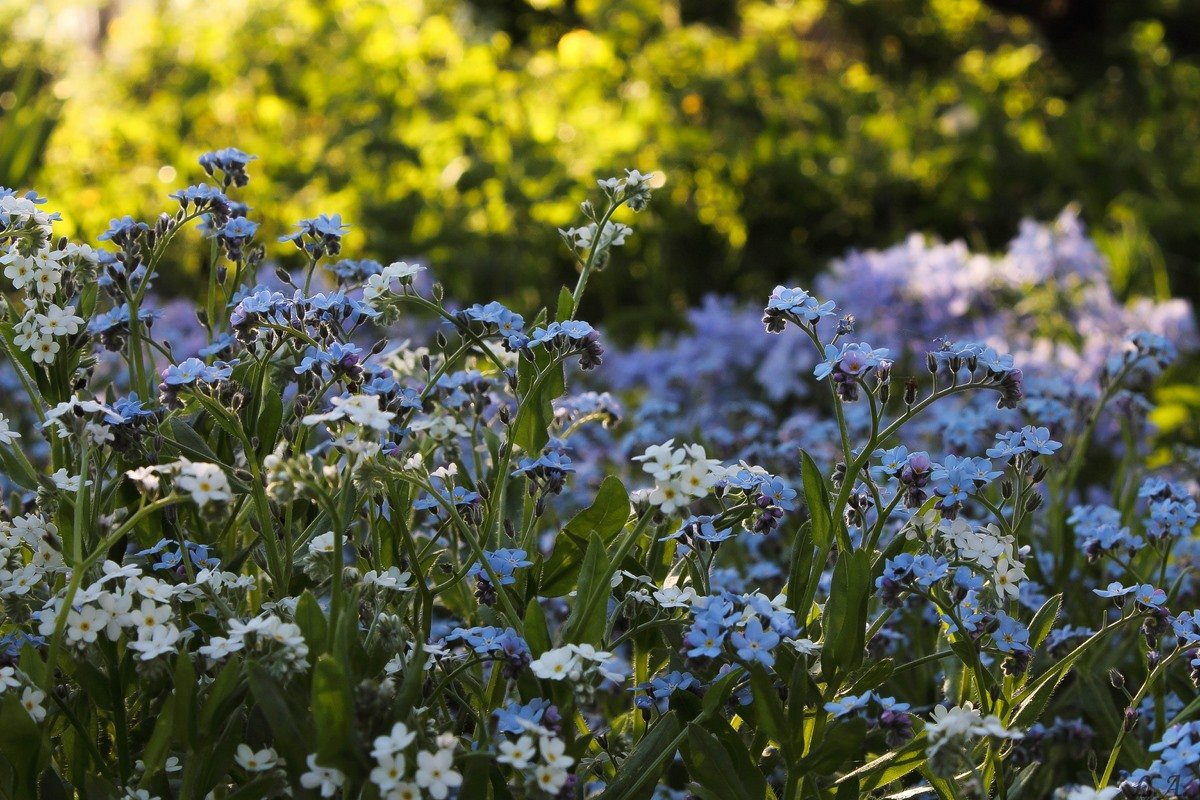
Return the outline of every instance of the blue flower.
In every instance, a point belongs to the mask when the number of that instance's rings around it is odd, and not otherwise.
[[[975,465],[971,459],[960,459],[952,455],[946,457],[946,461],[933,469],[931,475],[934,491],[943,498],[943,502],[948,505],[966,501],[975,488]]]
[[[781,478],[772,476],[761,485],[759,490],[762,496],[769,498],[773,504],[787,511],[795,511],[795,505],[793,501],[797,496],[796,490],[792,488]]]
[[[501,585],[513,585],[516,581],[515,574],[518,569],[532,566],[532,562],[528,560],[526,552],[521,549],[501,549],[494,551],[484,551],[484,555]],[[468,571],[468,576],[480,581],[489,582],[490,578],[480,562],[476,561]]]
[[[706,620],[697,620],[685,635],[683,641],[687,656],[691,658],[705,657],[714,658],[720,655],[721,649],[724,642],[725,633],[719,625]]]
[[[1016,653],[1029,652],[1029,631],[1018,621],[1002,611],[998,611],[996,615],[999,625],[992,635],[993,643],[1001,652],[1010,653]]]
[[[1043,455],[1051,455],[1061,448],[1062,444],[1052,439],[1048,428],[1027,426],[1022,429],[1022,444],[1027,451]]]
[[[258,229],[258,224],[243,217],[236,217],[231,219],[225,224],[220,233],[221,238],[229,240],[245,240],[254,236]]]
[[[770,630],[764,630],[760,621],[756,617],[750,619],[743,630],[734,632],[731,637],[731,643],[740,658],[748,662],[756,662],[768,667],[773,666],[774,662],[773,649],[781,642],[778,634]]]
[[[1097,589],[1093,590],[1096,595],[1103,598],[1111,599],[1123,597],[1136,591],[1139,587],[1126,587],[1118,582],[1111,582],[1106,589]]]
[[[1159,608],[1166,602],[1167,596],[1165,591],[1148,584],[1141,584],[1134,589],[1133,593],[1135,601],[1140,605],[1146,608]]]
[[[187,386],[197,382],[210,383],[230,378],[232,371],[233,363],[217,362],[209,366],[199,359],[193,357],[185,360],[177,365],[171,365],[164,369],[161,374],[162,382],[168,386]]]
[[[872,698],[873,694],[870,690],[860,695],[846,695],[834,701],[824,704],[824,709],[829,713],[833,714],[835,718],[840,718],[848,715],[857,710],[865,708]]]
[[[515,700],[511,700],[503,706],[495,710],[493,714],[497,721],[497,728],[499,732],[517,735],[526,734],[527,728],[521,723],[539,724],[547,710],[552,707],[549,700],[539,698],[535,698],[522,705]]]

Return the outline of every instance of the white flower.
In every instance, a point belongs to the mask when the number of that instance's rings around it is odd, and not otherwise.
[[[574,758],[565,755],[565,749],[566,745],[564,741],[555,737],[543,736],[539,740],[539,750],[543,762],[548,765],[563,770],[569,769],[574,763]]]
[[[577,656],[570,646],[547,650],[543,655],[531,662],[530,667],[538,678],[553,680],[563,680],[577,670],[579,665]]]
[[[673,449],[674,440],[671,439],[660,445],[654,445],[647,448],[642,456],[634,456],[632,460],[643,461],[643,470],[648,473],[657,481],[666,481],[679,472],[683,470],[686,451],[682,449]]]
[[[80,485],[80,476],[70,476],[64,467],[51,475],[51,479],[57,488],[66,492],[75,493],[79,491]],[[91,481],[87,481],[87,485],[91,486]]]
[[[0,570],[0,596],[22,596],[26,594],[41,581],[42,571],[36,564],[31,563],[13,571]]]
[[[1019,583],[1027,577],[1025,573],[1023,565],[1018,562],[1012,562],[1006,557],[1002,557],[996,562],[993,574],[993,581],[999,600],[1003,603],[1007,598],[1018,599],[1020,591]]]
[[[381,792],[387,792],[401,782],[405,776],[406,764],[405,756],[401,753],[382,753],[375,756],[377,765],[370,773],[370,780],[377,785]]]
[[[529,767],[534,755],[533,739],[529,736],[521,736],[516,742],[508,741],[501,742],[499,746],[500,755],[496,759],[497,763],[507,764],[518,770],[523,770]]]
[[[677,477],[673,484],[682,489],[686,494],[697,498],[706,496],[721,477],[721,471],[714,471],[706,462],[696,462],[686,467]]]
[[[40,336],[32,342],[30,347],[31,353],[31,360],[35,363],[52,364],[57,354],[61,348],[59,343],[55,341],[50,336]]]
[[[97,608],[90,606],[83,606],[80,610],[69,610],[67,618],[67,637],[69,641],[89,643],[95,642],[100,631],[104,629],[108,623],[107,615]]]
[[[35,270],[33,276],[33,284],[38,294],[44,298],[52,295],[61,281],[62,273],[59,264],[51,258],[39,254],[35,259]]]
[[[36,722],[42,722],[46,716],[46,711],[42,704],[45,697],[45,693],[32,687],[26,687],[22,693],[21,700],[21,704],[32,719]]]
[[[42,336],[56,337],[77,334],[84,322],[83,318],[75,315],[75,306],[60,307],[51,303],[44,312],[36,314],[36,320]]]
[[[225,502],[232,499],[232,492],[226,475],[218,465],[209,463],[181,462],[181,472],[175,479],[176,487],[190,494],[194,502],[199,506],[203,506],[212,501]]]
[[[611,652],[600,651],[590,644],[569,644],[565,646],[581,659],[597,663],[604,663],[611,659],[613,655]]]
[[[339,769],[323,767],[318,765],[314,754],[309,754],[306,760],[309,770],[300,776],[301,785],[308,789],[318,789],[322,797],[329,798],[334,796],[337,791],[343,784],[345,780],[345,776]]]
[[[404,723],[396,722],[389,734],[375,738],[371,755],[378,759],[383,756],[389,756],[398,753],[411,744],[415,737],[415,732],[410,731]],[[403,759],[401,759],[401,773],[403,773]]]
[[[659,506],[664,513],[670,514],[678,509],[687,505],[690,499],[684,491],[673,482],[657,485],[650,493],[648,499],[651,504]]]
[[[316,556],[332,554],[334,551],[334,534],[331,530],[313,538],[310,542],[308,548],[309,553]]]
[[[382,432],[387,430],[395,413],[381,410],[379,397],[374,395],[353,395],[345,398],[336,397],[331,400],[332,410],[323,414],[308,414],[302,420],[302,424],[309,425],[346,419],[355,424],[374,429]]]
[[[423,751],[417,753],[417,762],[416,783],[421,787],[427,790],[434,800],[444,800],[448,795],[451,788],[458,787],[462,782],[462,775],[452,769],[453,752],[449,749],[441,749],[434,753]]]
[[[667,586],[653,593],[654,600],[664,609],[685,608],[690,608],[693,602],[698,599],[698,595],[692,587],[681,588],[677,586]]]
[[[415,783],[409,782],[400,782],[386,794],[384,800],[419,800],[422,796],[421,790]]]
[[[130,470],[128,470],[125,474],[138,488],[142,492],[147,494],[157,492],[160,486],[161,480],[155,467],[151,466],[145,466]]]
[[[927,725],[926,730],[928,743],[926,748],[927,756],[931,758],[947,743],[985,736],[1016,739],[1023,737],[1020,732],[1007,729],[997,717],[993,715],[983,718],[971,702],[950,708],[940,705],[934,709],[932,721]]]
[[[794,648],[799,655],[813,655],[820,652],[820,646],[806,638],[798,639],[784,638],[784,642]]]
[[[13,443],[17,439],[21,437],[20,433],[10,429],[9,420],[2,414],[0,414],[0,444],[8,445]]]
[[[400,591],[409,591],[413,590],[408,584],[412,576],[410,572],[401,572],[398,567],[393,566],[386,571],[380,572],[371,570],[364,574],[362,579],[364,584]]]
[[[0,695],[3,695],[8,688],[16,688],[20,685],[19,681],[16,677],[16,669],[10,666],[0,667]]]
[[[540,765],[534,769],[534,781],[542,791],[552,796],[558,793],[565,784],[568,776],[567,771],[550,765]]]
[[[165,624],[171,620],[173,612],[170,606],[156,604],[153,600],[144,599],[138,609],[129,613],[127,617],[130,624],[138,627],[139,637],[144,629],[149,633],[156,627]]]
[[[20,290],[33,280],[35,265],[34,259],[23,255],[15,248],[0,257],[0,263],[5,264],[4,274],[12,283],[15,289]]]
[[[245,644],[243,639],[236,637],[230,638],[215,636],[210,638],[209,643],[198,648],[198,652],[215,661],[219,661],[235,652],[241,651]]]
[[[86,422],[84,428],[84,433],[92,442],[95,446],[102,446],[116,439],[109,426],[94,422]]]
[[[248,745],[243,743],[238,746],[234,760],[244,769],[249,772],[262,772],[272,769],[278,761],[278,756],[274,748],[265,748],[256,752]]]
[[[145,789],[126,788],[125,793],[122,797],[122,800],[160,800],[158,796],[152,795]]]
[[[137,640],[129,643],[128,647],[140,653],[139,660],[148,661],[159,656],[174,653],[181,636],[179,629],[170,623],[166,625],[158,625],[152,628],[139,628]]]

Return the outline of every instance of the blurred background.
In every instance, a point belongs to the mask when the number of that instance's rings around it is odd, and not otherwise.
[[[1117,293],[1200,298],[1200,1],[1187,0],[773,0],[115,0],[85,3],[0,0],[0,185],[37,188],[64,216],[66,233],[93,239],[116,214],[151,215],[166,207],[165,193],[204,178],[194,159],[205,150],[232,145],[259,156],[245,198],[264,219],[268,242],[303,217],[340,211],[353,226],[346,254],[379,259],[428,258],[453,295],[469,303],[500,297],[526,309],[551,299],[573,270],[554,228],[572,224],[595,179],[630,168],[663,172],[666,182],[606,278],[593,283],[585,314],[624,336],[680,325],[685,310],[711,291],[761,300],[778,280],[806,280],[848,249],[890,245],[914,230],[996,251],[1016,235],[1021,217],[1049,220],[1072,202],[1111,263]],[[200,245],[195,254],[183,247],[158,286],[185,296],[197,282]]]

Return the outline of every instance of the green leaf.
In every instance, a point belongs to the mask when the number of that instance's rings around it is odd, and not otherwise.
[[[213,737],[208,735],[214,730],[214,723],[224,720],[230,709],[234,705],[243,689],[242,678],[242,662],[235,658],[228,662],[217,675],[200,710],[199,721],[199,731],[206,741],[211,741]]]
[[[341,665],[329,655],[322,655],[317,661],[313,672],[311,705],[317,740],[317,753],[321,763],[337,767],[344,772],[352,772],[354,762],[351,756],[351,733],[353,713],[351,690]]]
[[[706,715],[714,714],[726,701],[732,693],[736,683],[743,677],[743,668],[735,667],[713,683],[704,693],[702,707],[702,713]]]
[[[807,596],[807,586],[812,570],[812,564],[814,557],[812,531],[812,521],[804,521],[792,542],[791,563],[787,588],[787,605],[802,621],[808,616],[808,609],[800,609],[800,605]]]
[[[592,533],[581,569],[575,603],[563,627],[563,643],[599,643],[606,624],[607,601],[610,591],[611,567],[604,542],[598,534]]]
[[[549,439],[548,429],[554,418],[553,400],[563,394],[566,384],[563,363],[545,351],[541,349],[532,360],[523,355],[517,367],[517,392],[519,407],[512,428],[512,440],[526,452],[535,456],[544,448]]]
[[[574,517],[556,539],[553,553],[542,569],[539,593],[547,597],[563,596],[575,589],[590,534],[597,533],[606,545],[616,537],[628,522],[630,507],[627,491],[619,479],[609,476],[602,483],[592,504]]]
[[[756,793],[754,784],[747,785],[744,780],[748,765],[751,771],[754,767],[745,748],[734,734],[733,739],[719,740],[715,735],[696,723],[689,723],[687,730],[687,745],[684,751],[684,759],[689,775],[700,795],[709,800],[759,800],[766,794],[760,788]],[[718,718],[718,722],[729,725]],[[759,783],[763,779],[758,775]]]
[[[886,658],[873,663],[857,676],[848,690],[848,694],[861,694],[868,690],[874,689],[890,678],[894,669],[894,664],[892,658]]]
[[[830,497],[820,469],[808,453],[801,450],[801,467],[803,486],[812,526],[811,532],[812,542],[824,552],[830,548],[833,537],[833,526],[830,509]]]
[[[259,438],[258,455],[260,460],[273,451],[282,424],[283,414],[282,396],[279,392],[267,390],[262,399],[262,407],[256,424],[253,429]]]
[[[536,596],[528,601],[524,617],[524,637],[534,658],[540,657],[544,653],[551,648],[550,635],[545,613]]]
[[[869,599],[870,561],[866,550],[842,551],[835,564],[829,596],[822,619],[824,642],[822,653],[822,670],[827,677],[839,672],[844,675],[858,668],[862,663],[864,654],[866,621]]]
[[[414,643],[413,649],[408,655],[408,660],[405,666],[404,676],[396,695],[396,716],[404,719],[415,705],[426,676],[425,669],[425,658],[422,641],[418,638]]]
[[[303,724],[276,678],[257,662],[251,661],[246,664],[249,687],[254,698],[274,734],[275,744],[291,770],[302,768],[310,751],[301,732],[312,729],[311,725]]]
[[[574,310],[574,300],[573,293],[568,287],[564,286],[560,290],[557,306],[556,321],[563,322],[570,320]]]
[[[886,785],[903,777],[921,766],[925,761],[926,738],[923,733],[916,736],[901,748],[892,750],[845,775],[836,782],[840,784],[844,781],[860,781],[860,792],[869,792]]]
[[[142,787],[148,785],[149,781],[159,774],[159,770],[165,762],[171,746],[173,730],[177,727],[175,724],[176,702],[167,702],[163,705],[150,737],[141,754],[141,759],[146,767],[142,781]],[[186,658],[186,654],[181,654],[181,658]]]
[[[16,458],[4,447],[0,447],[0,463],[3,467],[4,472],[16,483],[26,489],[35,490],[38,485],[38,478],[29,468],[26,461]]]
[[[674,712],[667,712],[658,721],[636,745],[628,757],[622,761],[613,779],[597,800],[631,800],[647,796],[657,782],[665,766],[673,758],[682,739],[682,726]]]
[[[175,722],[174,729],[176,740],[191,748],[196,739],[196,719],[195,715],[196,685],[196,673],[189,654],[185,651],[178,655],[174,676],[174,691],[171,701],[164,704],[164,715],[173,716]],[[148,773],[154,772],[148,769]]]
[[[295,615],[295,621],[300,629],[306,644],[311,652],[320,653],[325,651],[328,632],[328,621],[316,598],[309,590],[305,590],[297,603]]]
[[[751,664],[750,671],[752,694],[752,704],[756,721],[763,732],[780,745],[786,760],[790,762],[793,748],[793,732],[788,724],[784,707],[777,690],[764,668],[758,664]]]
[[[848,721],[835,724],[829,728],[820,743],[804,758],[799,762],[798,768],[805,773],[814,773],[818,775],[830,775],[837,771],[848,761],[861,755],[865,748],[866,723],[861,719],[853,719]]]
[[[1062,604],[1063,595],[1060,593],[1048,599],[1034,616],[1029,628],[1030,635],[1029,640],[1029,646],[1034,649],[1041,645],[1052,629]]]
[[[211,463],[221,463],[221,460],[208,444],[191,425],[179,417],[173,417],[169,420],[171,439],[181,452],[190,459]]]
[[[9,690],[0,701],[0,719],[4,720],[0,728],[0,755],[7,759],[13,770],[15,780],[14,793],[16,797],[36,797],[36,781],[42,766],[42,752],[43,736],[37,725],[25,710],[17,693]]]

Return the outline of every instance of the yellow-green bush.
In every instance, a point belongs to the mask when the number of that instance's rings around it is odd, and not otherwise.
[[[79,234],[95,236],[117,209],[146,214],[160,196],[201,176],[174,172],[206,149],[230,144],[264,157],[247,197],[269,211],[267,234],[284,233],[295,219],[338,210],[355,226],[348,249],[370,240],[376,258],[428,257],[458,297],[471,300],[519,291],[549,298],[570,275],[567,254],[553,262],[555,227],[570,221],[589,177],[632,167],[666,174],[654,223],[639,230],[631,273],[600,282],[592,310],[628,330],[670,320],[687,302],[708,291],[760,293],[777,278],[813,272],[847,247],[889,243],[915,228],[995,247],[1012,235],[1021,214],[1048,217],[1076,199],[1094,226],[1105,226],[1129,287],[1162,291],[1165,265],[1180,276],[1198,237],[1200,69],[1194,58],[1176,56],[1160,22],[1149,16],[1108,35],[1098,76],[1080,75],[1054,58],[1030,22],[996,12],[978,0],[788,1],[532,0],[528,3],[451,0],[183,0],[130,2],[115,5],[93,47],[55,35],[57,94],[67,98],[36,182]],[[186,292],[199,262],[183,251],[163,284]],[[37,36],[37,20],[25,23],[24,37]]]

